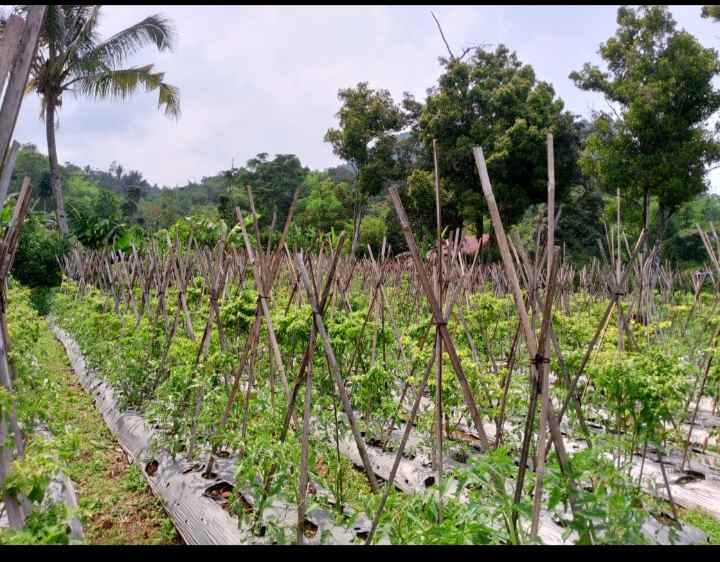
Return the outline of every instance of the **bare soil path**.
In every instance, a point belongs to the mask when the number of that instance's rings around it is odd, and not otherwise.
[[[56,400],[51,401],[48,413],[48,424],[60,447],[60,451],[67,468],[67,474],[75,484],[86,540],[92,544],[179,544],[183,543],[158,499],[154,496],[137,468],[131,464],[105,424],[89,396],[76,379],[62,345],[56,340],[49,330],[43,330],[38,343],[41,361],[48,378],[47,384],[54,387]]]

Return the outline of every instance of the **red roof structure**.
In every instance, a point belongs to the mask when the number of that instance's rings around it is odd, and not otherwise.
[[[462,238],[460,250],[463,255],[472,257],[483,247],[488,247],[491,243],[491,238],[489,234],[483,234],[481,238],[474,235],[466,235]],[[434,259],[436,251],[436,247],[432,247],[425,258],[429,260]],[[446,239],[443,242],[443,251],[445,254],[450,251],[450,241]]]

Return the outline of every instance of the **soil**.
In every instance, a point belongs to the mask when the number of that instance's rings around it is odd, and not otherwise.
[[[61,444],[68,475],[75,484],[86,541],[91,544],[183,544],[181,537],[174,528],[161,503],[153,494],[137,468],[129,463],[128,459],[96,410],[91,398],[77,381],[62,347],[48,332],[42,336],[50,339],[44,347],[48,350],[43,358],[48,378],[58,385],[58,400],[53,403],[48,414],[48,422],[54,436]]]

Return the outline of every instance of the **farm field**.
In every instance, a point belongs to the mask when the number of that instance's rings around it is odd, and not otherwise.
[[[401,459],[373,538],[394,543],[488,543],[527,542],[532,507],[534,445],[525,455],[528,465],[513,526],[514,502],[529,398],[534,393],[526,346],[517,336],[519,320],[501,268],[447,263],[448,300],[453,306],[446,326],[482,422],[483,437],[474,425],[451,360],[445,354],[442,365],[442,435],[436,434],[437,374],[432,341],[436,328],[416,277],[395,259],[337,260],[330,242],[324,251],[307,259],[325,307],[322,316],[330,347],[318,336],[304,371],[310,394],[297,382],[313,326],[312,302],[302,285],[302,270],[281,253],[272,291],[257,292],[258,262],[270,266],[273,255],[254,254],[255,268],[238,248],[222,247],[188,250],[176,243],[145,257],[120,256],[114,265],[106,253],[72,253],[66,268],[71,273],[52,300],[52,321],[76,339],[89,367],[112,385],[120,409],[138,411],[156,431],[157,441],[142,453],[150,467],[153,448],[165,448],[206,479],[206,492],[226,511],[267,541],[295,541],[297,501],[304,501],[307,540],[358,542],[366,540],[396,457]],[[717,324],[713,291],[668,272],[654,289],[648,325],[631,321],[624,328],[625,350],[618,352],[618,317],[603,319],[611,299],[602,287],[601,269],[561,267],[556,277],[582,280],[583,287],[559,286],[553,318],[559,352],[550,362],[552,408],[558,415],[567,399],[567,381],[575,380],[581,408],[567,407],[559,425],[574,473],[566,477],[552,448],[547,458],[539,537],[549,542],[579,541],[586,531],[596,543],[645,542],[648,514],[664,523],[675,513],[691,514],[711,530],[718,503],[718,379],[706,353],[714,337],[706,328]],[[378,491],[375,495],[329,366],[335,364],[349,396],[353,418]],[[627,319],[640,315],[631,282],[623,309]],[[297,499],[302,467],[306,469],[307,500]],[[220,479],[213,468],[225,457],[233,460]],[[601,330],[580,377],[576,376],[597,330]],[[674,502],[669,504],[660,466],[665,469]],[[693,398],[701,385],[703,397],[697,410]],[[267,299],[270,324],[263,314],[263,294]],[[288,395],[296,397],[288,417]],[[532,252],[527,263],[532,280]],[[342,529],[360,527],[355,535]],[[679,527],[680,536],[693,534]]]
[[[14,288],[9,293],[14,308],[8,320],[17,355],[26,367],[17,379],[20,411],[26,410],[35,417],[27,417],[28,425],[35,424],[46,426],[53,438],[49,443],[34,438],[28,444],[28,479],[15,485],[42,487],[44,474],[53,467],[60,465],[75,484],[78,500],[79,517],[83,522],[85,539],[92,544],[169,544],[179,541],[171,521],[166,517],[161,504],[152,494],[139,471],[132,471],[124,453],[95,409],[91,398],[82,388],[72,370],[61,344],[55,339],[46,322],[31,306],[29,290]],[[25,535],[3,538],[15,544],[45,540],[57,540],[66,535],[63,522],[63,512],[55,513],[54,526],[48,526],[39,536]],[[43,527],[37,524],[36,532]]]
[[[144,6],[0,5],[0,545],[113,545],[288,546],[369,546],[351,552],[375,554],[379,545],[720,546],[720,123],[720,54],[714,46],[720,6],[462,6],[429,9],[404,6],[194,6],[170,6],[167,14],[148,14]]]

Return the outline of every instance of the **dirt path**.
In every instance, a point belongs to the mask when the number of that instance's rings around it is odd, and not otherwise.
[[[75,378],[64,350],[48,330],[44,330],[37,344],[41,350],[40,359],[48,378],[47,383],[55,387],[57,399],[51,402],[48,413],[48,425],[60,447],[60,453],[67,466],[67,474],[75,483],[87,543],[95,544],[183,544],[159,501],[153,494],[137,468],[129,464],[125,455],[105,424],[90,398]]]

